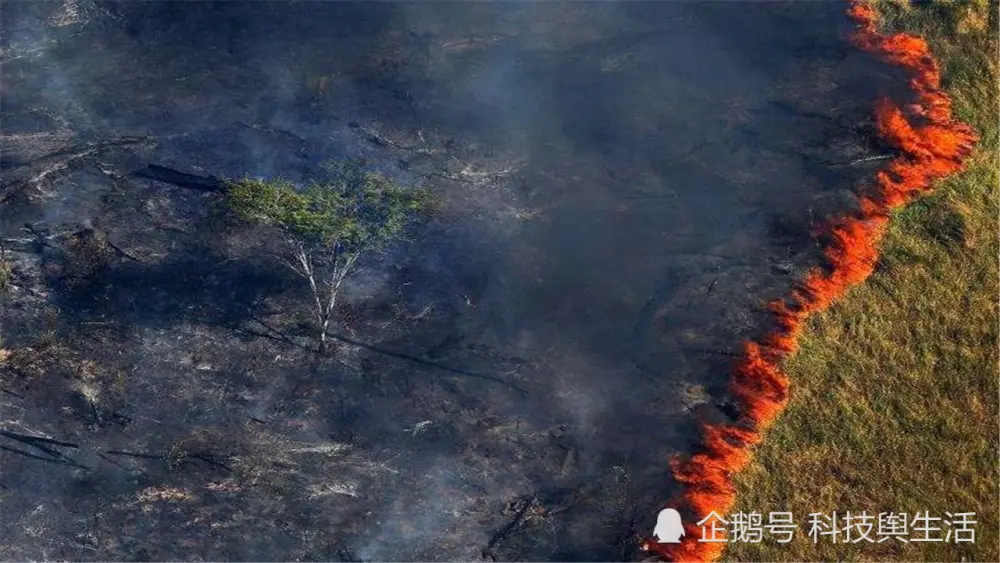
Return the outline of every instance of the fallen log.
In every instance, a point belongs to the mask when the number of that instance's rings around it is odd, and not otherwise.
[[[151,164],[144,168],[131,173],[135,176],[158,181],[189,189],[208,192],[220,192],[223,188],[223,184],[221,180],[213,176],[200,176],[178,171],[167,167]]]

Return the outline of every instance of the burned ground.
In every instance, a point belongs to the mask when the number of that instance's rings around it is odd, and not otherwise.
[[[820,260],[809,228],[823,217],[854,206],[852,191],[885,154],[869,138],[872,99],[903,83],[844,41],[849,27],[840,3],[408,4],[368,3],[94,3],[68,0],[62,4],[4,3],[0,236],[13,269],[0,317],[6,360],[0,368],[2,556],[7,559],[632,559],[658,508],[673,493],[666,460],[691,449],[698,420],[729,415],[724,389],[730,362],[742,339],[760,334],[770,320],[761,304],[786,293],[797,275]],[[406,241],[363,267],[339,313],[337,353],[318,359],[310,339],[306,287],[274,257],[280,245],[272,232],[235,223],[220,206],[212,178],[278,175],[304,182],[324,159],[358,157],[402,183],[427,186],[443,203]],[[189,186],[140,173],[152,165],[171,178],[201,178]]]

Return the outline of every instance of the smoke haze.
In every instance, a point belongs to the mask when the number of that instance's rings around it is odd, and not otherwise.
[[[851,189],[879,163],[856,163],[882,149],[870,143],[872,100],[903,88],[896,73],[848,43],[849,22],[840,3],[629,2],[625,3],[67,2],[4,2],[1,104],[4,190],[0,222],[3,238],[23,238],[25,222],[52,234],[95,229],[130,257],[109,256],[101,267],[80,274],[64,252],[25,245],[13,254],[26,283],[46,298],[15,293],[0,309],[5,348],[36,348],[50,330],[64,369],[10,380],[19,397],[3,395],[4,429],[78,444],[61,467],[4,452],[4,558],[167,559],[604,560],[637,558],[636,536],[650,534],[663,501],[674,493],[667,459],[695,446],[699,421],[733,417],[725,382],[741,341],[760,336],[773,320],[762,305],[788,293],[794,279],[823,258],[810,229],[829,215],[858,207]],[[353,343],[325,362],[263,329],[262,320],[298,340],[304,288],[271,258],[277,246],[263,233],[216,227],[211,196],[131,175],[151,163],[204,177],[279,176],[305,182],[324,159],[358,157],[405,185],[423,184],[443,199],[443,209],[416,239],[365,265],[350,289],[338,332]],[[37,181],[48,161],[86,152]]]

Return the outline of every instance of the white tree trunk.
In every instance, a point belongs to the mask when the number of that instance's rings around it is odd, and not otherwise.
[[[360,251],[348,254],[342,254],[334,257],[332,270],[325,276],[317,271],[311,252],[304,244],[297,242],[290,242],[294,261],[287,263],[289,267],[308,281],[314,302],[314,311],[318,327],[319,351],[322,354],[326,353],[328,345],[328,335],[331,321],[335,312],[338,296],[344,280],[352,269],[361,253]],[[326,287],[325,293],[321,285]]]

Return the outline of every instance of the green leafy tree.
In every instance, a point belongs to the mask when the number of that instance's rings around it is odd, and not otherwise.
[[[329,325],[334,314],[342,284],[362,256],[368,253],[381,251],[404,236],[407,225],[417,216],[427,210],[430,198],[424,189],[400,187],[382,175],[366,169],[359,160],[346,161],[325,164],[322,176],[303,188],[281,179],[262,180],[249,178],[226,181],[228,204],[243,219],[278,227],[284,234],[289,251],[285,261],[290,268],[308,281],[314,301],[320,353],[327,351]]]

